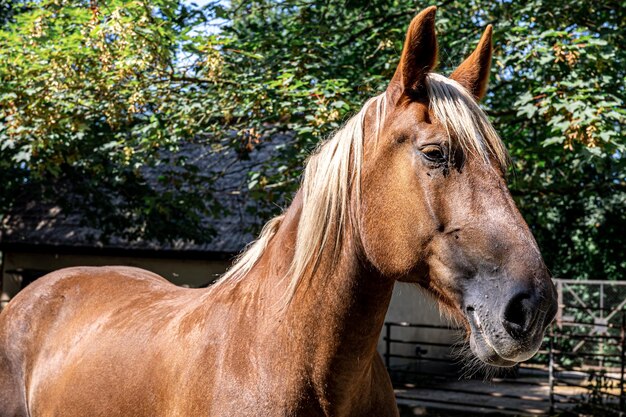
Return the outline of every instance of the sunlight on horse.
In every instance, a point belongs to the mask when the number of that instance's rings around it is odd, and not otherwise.
[[[385,93],[373,98],[330,139],[318,147],[308,162],[301,186],[288,210],[267,224],[260,236],[218,282],[206,289],[182,289],[149,272],[130,267],[72,268],[56,271],[34,282],[14,298],[0,315],[0,417],[79,416],[219,416],[398,416],[391,381],[375,348],[396,281],[414,282],[434,297],[445,310],[467,329],[468,348],[484,364],[509,367],[534,356],[556,309],[555,290],[531,232],[516,207],[504,181],[508,162],[507,150],[476,102],[485,95],[491,59],[491,27],[487,28],[476,49],[449,78],[432,73],[437,61],[437,42],[434,29],[435,7],[422,11],[410,24],[398,68]]]

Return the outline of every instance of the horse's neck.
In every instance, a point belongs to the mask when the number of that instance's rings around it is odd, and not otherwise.
[[[343,243],[342,253],[337,262],[331,262],[332,254],[325,251],[322,255],[319,267],[312,277],[299,285],[288,306],[279,313],[281,324],[277,329],[289,338],[297,355],[302,355],[311,367],[312,378],[319,384],[333,385],[332,378],[337,379],[365,377],[369,375],[371,363],[376,354],[376,346],[391,296],[393,281],[378,275],[361,263],[352,234],[347,233]],[[301,197],[297,196],[287,213],[279,230],[274,237],[259,266],[263,276],[257,277],[264,283],[260,288],[266,301],[273,300],[280,306],[289,278],[285,279],[281,276],[288,270],[293,256],[301,203]],[[327,241],[333,241],[334,237],[330,237]]]

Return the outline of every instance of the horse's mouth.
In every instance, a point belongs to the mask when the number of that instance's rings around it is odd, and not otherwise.
[[[466,316],[470,326],[470,347],[475,356],[483,362],[489,365],[499,367],[511,367],[517,365],[517,361],[507,359],[501,356],[491,341],[489,337],[483,329],[481,321],[478,315],[474,309],[468,306]]]

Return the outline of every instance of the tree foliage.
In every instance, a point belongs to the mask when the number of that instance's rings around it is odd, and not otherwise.
[[[202,240],[208,232],[193,226],[200,215],[221,213],[211,188],[212,179],[175,152],[183,144],[208,133],[213,150],[235,149],[244,157],[258,146],[274,146],[269,140],[276,131],[296,132],[293,142],[278,145],[277,159],[249,174],[249,186],[261,210],[276,211],[274,203],[297,188],[302,165],[309,152],[370,97],[382,91],[395,69],[407,24],[416,12],[431,4],[394,0],[364,2],[327,0],[234,0],[227,5],[216,1],[201,9],[172,0],[99,1],[45,0],[21,8],[0,31],[0,174],[4,189],[0,206],[5,211],[24,187],[44,191],[47,197],[80,195],[94,222],[109,225],[111,232],[162,239],[178,236]],[[473,48],[487,22],[494,25],[495,52],[490,89],[484,105],[512,153],[511,189],[534,232],[555,276],[621,279],[626,271],[624,205],[626,198],[624,122],[626,118],[624,82],[626,75],[625,29],[626,4],[620,0],[603,1],[530,0],[525,2],[482,0],[443,0],[439,5],[437,25],[441,50],[440,71],[448,74]],[[164,175],[158,188],[148,184],[143,167],[160,164],[165,155],[183,168]],[[217,18],[223,19],[218,31],[205,30]]]
[[[206,20],[206,16],[176,1],[121,1],[93,2],[44,0],[23,5],[24,11],[13,16],[13,21],[0,32],[0,120],[0,180],[3,185],[0,206],[5,210],[16,198],[43,199],[61,203],[64,207],[80,207],[87,216],[86,220],[109,235],[116,234],[131,238],[137,237],[167,239],[184,236],[202,240],[206,231],[198,231],[199,215],[215,208],[210,199],[211,194],[196,186],[203,180],[193,165],[187,165],[184,156],[176,153],[178,147],[196,133],[188,119],[178,119],[176,115],[187,102],[187,86],[176,78],[180,76],[175,65],[176,54],[194,39],[189,34],[192,29]],[[150,183],[146,168],[163,163],[165,158],[174,158],[171,165],[182,169],[162,168],[157,186]]]

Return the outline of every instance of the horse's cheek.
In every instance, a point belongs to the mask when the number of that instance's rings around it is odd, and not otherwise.
[[[363,197],[361,236],[366,257],[384,275],[395,278],[400,278],[414,270],[424,256],[423,252],[428,240],[427,232],[430,228],[429,223],[431,219],[416,215],[423,207],[422,194],[418,189],[419,185],[412,169],[394,169],[389,171],[392,175],[380,175],[374,176],[368,180],[372,186]]]

